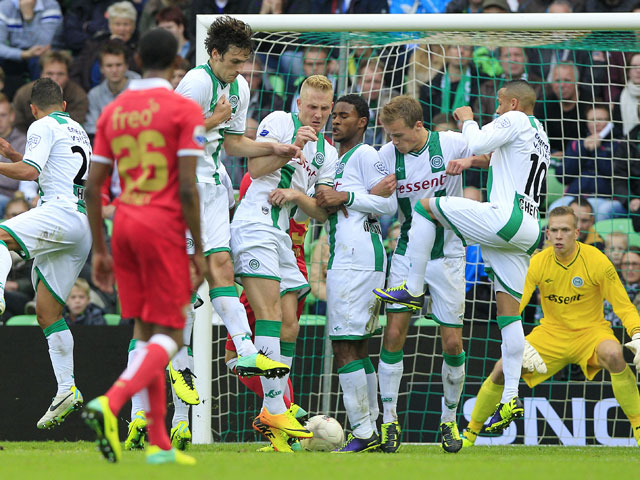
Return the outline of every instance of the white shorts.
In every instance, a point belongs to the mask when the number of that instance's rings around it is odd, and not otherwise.
[[[200,203],[201,230],[202,240],[202,244],[205,256],[218,252],[225,251],[230,252],[230,237],[229,204],[228,191],[224,185],[217,185],[213,183],[197,183]],[[191,238],[190,232],[187,232],[187,249],[189,254],[193,254],[193,242]]]
[[[461,239],[465,245],[480,244],[486,272],[493,278],[495,290],[505,292],[517,299],[521,298],[531,253],[537,246],[540,236],[540,228],[537,219],[525,213],[516,222],[512,219],[513,205],[505,205],[486,202],[482,203],[459,197],[440,197],[431,199],[430,206],[435,218],[447,228],[451,228]],[[508,228],[513,223],[512,232],[508,241],[498,233]]]
[[[353,270],[328,270],[326,284],[327,294],[327,319],[330,338],[334,340],[358,340],[370,337],[379,331],[379,324],[378,319],[380,307],[380,303],[371,290],[384,287],[385,276],[384,272]]]
[[[264,224],[242,221],[231,224],[231,251],[236,279],[240,284],[243,277],[255,277],[275,280],[279,282],[281,295],[291,291],[298,291],[299,296],[306,295],[310,290],[309,284],[300,271],[292,246],[292,241],[288,234],[274,227]]]
[[[462,327],[465,307],[465,257],[444,257],[428,261],[424,283],[428,285],[431,299],[431,313],[434,321],[441,325],[451,327]],[[387,285],[400,285],[408,276],[410,269],[410,261],[408,257],[403,255],[398,255],[393,253]],[[387,309],[388,312],[395,312],[412,311],[407,307],[392,303]]]
[[[2,223],[0,227],[12,236],[22,249],[21,256],[27,259],[34,258],[32,270],[32,282],[35,290],[40,280],[60,304],[64,305],[77,278],[87,259],[92,243],[87,215],[78,211],[77,205],[70,203],[47,202],[38,207],[21,214]]]

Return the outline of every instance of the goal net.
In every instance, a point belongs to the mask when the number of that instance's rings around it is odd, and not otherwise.
[[[494,119],[497,91],[507,79],[525,78],[535,87],[538,97],[535,115],[545,126],[554,153],[542,206],[542,218],[553,206],[566,205],[574,198],[587,198],[593,214],[587,216],[585,242],[615,244],[609,253],[617,259],[631,245],[640,246],[640,234],[634,232],[629,207],[634,194],[639,195],[638,160],[640,73],[640,21],[637,14],[493,14],[482,15],[361,15],[313,16],[264,15],[239,17],[254,27],[257,51],[243,69],[252,92],[246,135],[255,138],[260,121],[273,110],[296,111],[299,85],[308,74],[326,74],[333,83],[337,94],[358,93],[368,100],[372,113],[364,141],[378,148],[387,141],[377,115],[386,102],[401,93],[417,97],[423,106],[425,126],[433,130],[456,130],[460,126],[452,119],[452,111],[460,105],[471,105],[481,125]],[[579,368],[570,366],[533,390],[520,383],[526,416],[497,437],[479,439],[478,444],[585,444],[633,445],[629,424],[614,398],[608,374],[599,373],[594,381],[586,382]],[[324,226],[312,222],[304,242],[312,292],[305,305],[292,373],[295,401],[312,414],[327,413],[346,425],[346,418],[325,329],[326,294],[323,286],[328,250]],[[194,441],[255,441],[251,423],[262,402],[227,371],[224,361],[225,327],[215,325],[209,337],[210,305],[199,310],[194,336],[198,384],[205,401],[194,412]],[[404,372],[397,408],[405,442],[437,442],[442,398],[441,368],[442,358],[438,329],[426,310],[413,318],[404,350]],[[462,429],[469,421],[478,389],[500,355],[500,336],[491,286],[476,256],[468,251],[466,312],[463,331],[467,376],[459,411],[459,425]],[[465,194],[486,200],[486,173],[478,170],[465,173]],[[199,64],[208,60],[203,46],[207,28],[215,16],[198,16],[197,41]],[[223,160],[237,188],[246,170],[246,159],[227,157]],[[389,253],[401,231],[395,217],[381,218]],[[533,328],[542,316],[535,298],[524,314],[525,334]],[[610,307],[603,306],[618,338],[624,342],[626,333]],[[378,364],[381,336],[370,341],[370,352],[374,365]],[[629,293],[634,296],[632,267],[619,264],[624,278],[630,278]],[[330,126],[324,134],[331,139]]]

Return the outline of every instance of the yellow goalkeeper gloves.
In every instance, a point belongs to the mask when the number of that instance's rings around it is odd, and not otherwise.
[[[538,373],[543,374],[547,373],[547,368],[545,363],[540,355],[530,343],[525,339],[525,345],[524,349],[523,358],[522,368],[528,372],[532,372],[536,371]],[[640,346],[640,341],[638,343]]]
[[[636,368],[636,370],[640,370],[640,333],[635,333],[632,337],[631,341],[626,343],[625,346],[634,353],[634,357],[633,362]]]

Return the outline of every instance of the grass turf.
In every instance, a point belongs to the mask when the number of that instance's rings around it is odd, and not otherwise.
[[[183,467],[175,465],[152,466],[146,465],[143,452],[123,452],[123,460],[115,465],[107,463],[90,442],[2,442],[0,453],[0,478],[8,480],[53,480],[59,478],[88,478],[94,480],[129,479],[154,480],[183,478],[187,480],[206,479],[252,479],[301,478],[305,480],[318,479],[409,479],[413,478],[452,479],[462,476],[474,480],[497,479],[524,480],[634,478],[640,466],[640,451],[634,448],[588,447],[527,447],[523,446],[493,447],[475,447],[452,455],[443,453],[439,446],[405,445],[398,454],[367,453],[359,455],[340,455],[318,452],[305,452],[293,454],[259,453],[255,451],[261,444],[221,444],[192,446],[189,451],[199,462],[196,467]]]

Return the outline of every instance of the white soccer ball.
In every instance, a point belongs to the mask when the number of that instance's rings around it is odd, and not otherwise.
[[[313,437],[302,439],[301,442],[302,447],[311,451],[330,451],[336,449],[344,443],[344,432],[342,427],[336,419],[325,415],[317,415],[310,418],[305,425],[307,429],[313,433]]]

